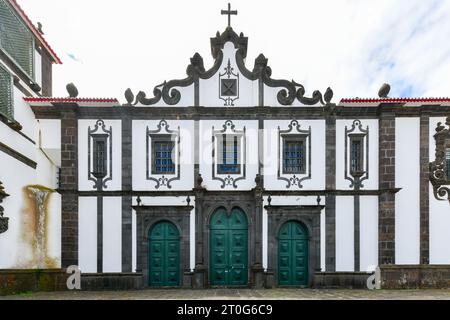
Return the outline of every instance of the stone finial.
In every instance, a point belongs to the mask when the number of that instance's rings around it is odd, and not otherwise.
[[[378,94],[379,98],[387,98],[391,88],[389,84],[385,83],[384,83],[379,90]]]
[[[127,105],[131,106],[133,102],[134,98],[134,95],[131,89],[129,88],[127,88],[124,95],[125,95],[125,97],[127,101]]]
[[[325,94],[324,95],[324,99],[326,103],[330,103],[333,97],[333,92],[331,88],[329,86],[326,90]]]
[[[44,35],[44,33],[42,29],[42,24],[41,22],[37,22],[37,29],[40,34]]]
[[[66,89],[69,94],[69,97],[74,98],[76,98],[78,95],[78,90],[76,86],[72,83],[70,83],[66,85]]]

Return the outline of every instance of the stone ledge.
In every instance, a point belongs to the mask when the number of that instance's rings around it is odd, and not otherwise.
[[[2,269],[0,272],[0,295],[8,295],[28,292],[47,291],[62,291],[67,290],[66,282],[69,275],[65,273],[65,270],[61,269]]]
[[[437,289],[450,288],[450,265],[380,265],[381,275],[381,285],[382,289],[428,289],[432,288]]]
[[[328,289],[332,289],[336,288],[343,289],[341,288],[354,289],[367,289],[367,279],[373,273],[359,272],[316,272],[314,275],[313,288]]]
[[[81,290],[91,291],[94,290],[133,290],[142,288],[142,273],[81,273]]]

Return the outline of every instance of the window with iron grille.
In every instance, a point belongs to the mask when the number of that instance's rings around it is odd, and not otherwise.
[[[93,175],[97,177],[105,177],[107,174],[107,139],[108,135],[94,135],[93,138]]]
[[[350,137],[350,172],[362,172],[363,170],[363,140],[362,138],[358,136],[353,136],[355,137]]]
[[[283,170],[283,174],[306,174],[306,137],[290,136],[292,137],[286,136],[283,139],[283,151],[282,156]]]
[[[169,137],[152,137],[152,170],[152,174],[175,174],[175,164],[173,161],[174,142],[169,135]]]
[[[450,147],[446,149],[445,157],[446,171],[446,176],[448,181],[450,181]]]
[[[0,113],[8,118],[12,119],[14,115],[13,112],[13,93],[12,89],[13,87],[13,82],[11,74],[6,70],[0,66]]]
[[[0,0],[0,48],[10,56],[17,64],[30,78],[34,79],[33,61],[34,57],[34,42],[32,33],[23,22],[15,13],[6,0]]]
[[[224,134],[218,137],[218,166],[217,168],[218,174],[240,174],[240,137],[237,135]]]

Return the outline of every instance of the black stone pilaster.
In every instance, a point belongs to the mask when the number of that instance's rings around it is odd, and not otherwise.
[[[354,271],[360,271],[360,196],[355,194],[354,199]]]
[[[395,114],[389,110],[383,110],[389,107],[381,105],[380,108],[381,109],[379,123],[379,189],[383,190],[391,189],[395,189]],[[378,229],[379,253],[378,259],[380,264],[395,264],[395,193],[382,193],[379,197],[379,211],[378,220],[379,224]]]
[[[429,264],[429,183],[429,161],[429,114],[421,114],[420,119],[420,264]]]
[[[97,198],[97,273],[102,273],[103,271],[103,197],[99,196]]]
[[[336,238],[336,223],[335,225],[336,217],[336,211],[335,206],[336,200],[336,196],[328,193],[325,198],[326,201],[325,206],[325,268],[327,272],[334,272],[336,263],[336,244],[335,246]],[[330,104],[327,109],[331,111],[326,116],[326,151],[325,149],[326,157],[326,190],[331,191],[335,190],[336,186],[336,117],[333,111],[335,106]]]
[[[129,194],[122,197],[122,272],[132,272],[132,207],[132,198]],[[128,117],[124,117],[122,120],[122,190],[127,191],[132,190],[132,120]]]
[[[76,111],[72,108],[67,106],[59,106],[61,109],[61,171],[60,175],[59,188],[62,192],[61,201],[61,267],[66,267],[72,265],[78,265],[78,197],[77,193],[78,189],[78,123]]]

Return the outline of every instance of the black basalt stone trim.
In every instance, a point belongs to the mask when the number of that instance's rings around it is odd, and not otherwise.
[[[359,272],[360,270],[360,197],[361,196],[358,195],[354,196],[354,271]]]
[[[278,196],[316,196],[318,195],[323,196],[327,195],[342,196],[353,196],[357,195],[364,196],[378,196],[384,194],[394,194],[400,191],[402,188],[394,188],[392,189],[366,190],[294,190],[290,191],[278,190],[261,190],[263,195]],[[94,190],[90,191],[81,191],[66,189],[57,189],[58,193],[63,194],[75,194],[79,196],[102,196],[107,197],[130,196],[151,196],[155,197],[159,196],[163,197],[172,196],[179,197],[191,196],[195,196],[197,190],[163,191],[134,191],[128,190],[106,191],[98,191]],[[208,191],[204,190],[205,193],[211,195],[219,195],[224,193],[227,195],[234,195],[242,193],[252,193],[252,190],[248,191]]]
[[[313,206],[273,206],[269,205],[264,207],[267,211],[268,231],[268,261],[267,270],[269,273],[273,273],[276,285],[278,285],[278,237],[279,231],[283,224],[289,221],[296,221],[304,225],[308,231],[308,285],[312,286],[314,277],[314,273],[320,271],[321,262],[320,261],[320,230],[321,226],[320,221],[320,215],[324,207],[319,205]]]
[[[268,120],[273,119],[279,119],[290,120],[295,118],[308,119],[325,119],[327,113],[320,107],[310,107],[306,106],[300,107],[284,106],[270,107],[272,106],[227,107],[207,107],[203,106],[169,107],[154,106],[150,107],[131,107],[127,106],[101,107],[80,107],[76,105],[66,104],[58,104],[54,106],[33,106],[32,109],[38,119],[57,119],[61,118],[61,110],[73,106],[77,109],[77,115],[79,119],[91,119],[95,118],[108,119],[120,119],[127,115],[132,119],[164,119],[169,120],[220,119],[225,120],[230,119],[253,120],[257,117],[261,117]],[[426,112],[435,117],[446,117],[450,111],[450,106],[427,106],[413,108],[398,106],[391,108],[396,117],[403,117],[420,116],[421,113]],[[350,118],[369,119],[379,118],[381,107],[344,107],[336,106],[335,110],[337,119],[348,119]]]
[[[16,133],[20,135],[33,144],[36,145],[36,142],[27,135],[22,132],[22,127],[20,123],[13,119],[11,119],[7,117],[2,114],[0,114],[0,122],[4,123],[7,126],[12,130],[16,132]]]
[[[420,264],[429,264],[429,213],[429,163],[430,159],[429,154],[429,117],[427,114],[423,114],[420,118]]]
[[[183,276],[184,272],[190,271],[190,216],[193,206],[134,206],[132,207],[136,212],[136,223],[137,227],[136,234],[137,261],[136,268],[136,272],[142,272],[143,278],[143,285],[148,286],[149,265],[148,260],[149,244],[148,233],[154,225],[162,221],[168,221],[174,224],[178,229],[180,233],[180,257],[179,261],[180,283],[181,286],[187,286],[185,277]]]
[[[325,136],[326,170],[326,186],[325,202],[326,206],[325,211],[325,271],[335,271],[336,257],[335,258],[336,244],[336,235],[335,237],[336,229],[335,223],[336,217],[335,206],[336,196],[335,192],[336,176],[336,114],[335,116],[336,107],[331,106],[331,107],[327,113],[327,108],[324,108],[326,129]]]
[[[97,272],[99,273],[103,272],[103,197],[99,196],[98,198],[97,196]]]
[[[37,165],[37,163],[21,153],[15,150],[1,142],[0,143],[0,151],[1,151],[9,155],[15,159],[34,169],[36,169]]]
[[[132,272],[132,211],[131,207],[132,203],[132,199],[131,195],[122,196],[122,272]],[[122,121],[122,190],[130,190],[132,187],[132,120],[128,117],[124,117]]]
[[[33,79],[28,76],[9,56],[9,55],[4,53],[3,49],[0,48],[0,60],[6,64],[20,79],[26,83],[33,84],[35,83]],[[26,95],[31,96],[31,93]]]

